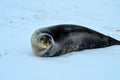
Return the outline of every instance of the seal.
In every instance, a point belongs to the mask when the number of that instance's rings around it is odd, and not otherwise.
[[[31,41],[32,49],[35,55],[43,57],[52,57],[57,56],[71,52],[75,51],[79,51],[87,49],[91,49],[100,48],[106,47],[114,45],[120,45],[120,41],[117,40],[113,38],[98,32],[83,26],[76,25],[72,24],[62,24],[60,25],[56,25],[44,28],[41,28],[39,29],[34,32],[31,38]]]

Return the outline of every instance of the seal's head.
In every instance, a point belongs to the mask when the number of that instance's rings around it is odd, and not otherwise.
[[[49,50],[53,43],[53,39],[52,36],[46,33],[39,33],[35,32],[32,36],[31,40],[32,48],[33,51],[35,55],[40,56],[47,56],[47,51]]]

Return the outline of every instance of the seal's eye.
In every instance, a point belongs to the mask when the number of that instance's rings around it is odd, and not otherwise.
[[[40,39],[40,41],[42,41],[46,40],[46,37],[44,36],[43,35]]]

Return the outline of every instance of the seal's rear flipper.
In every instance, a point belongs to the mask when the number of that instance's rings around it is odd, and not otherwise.
[[[120,41],[117,40],[113,38],[109,37],[108,42],[110,45],[120,45]]]

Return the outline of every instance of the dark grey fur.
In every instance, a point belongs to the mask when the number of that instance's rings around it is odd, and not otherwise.
[[[54,42],[49,48],[50,49],[48,49],[41,55],[39,56],[43,56],[50,57],[57,56],[71,52],[76,51],[80,51],[85,49],[89,49],[100,48],[106,47],[114,45],[120,45],[120,41],[117,40],[113,38],[100,33],[85,27],[77,25],[65,24],[63,25],[58,25],[45,28],[37,30],[36,32],[35,30],[34,36],[36,36],[40,34],[45,33],[49,34],[53,38]],[[40,54],[42,53],[40,52],[39,52]]]

